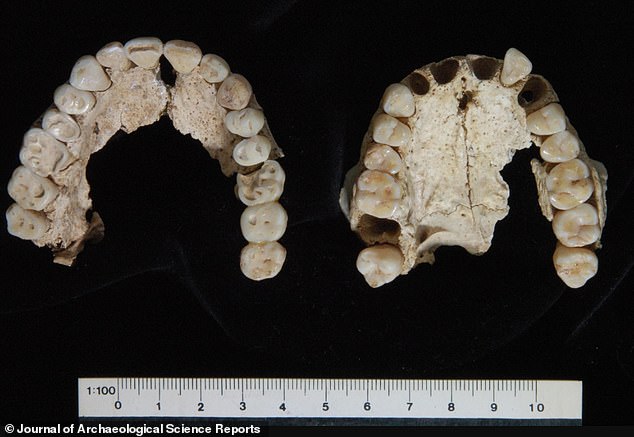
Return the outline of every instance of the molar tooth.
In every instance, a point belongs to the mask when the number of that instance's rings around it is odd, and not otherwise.
[[[53,108],[51,108],[45,112],[42,121],[42,128],[53,136],[58,140],[64,142],[68,142],[73,141],[79,138],[81,131],[79,126],[72,116]]]
[[[271,142],[267,137],[260,135],[255,135],[255,136],[242,140],[234,147],[233,154],[233,158],[239,165],[248,166],[259,164],[267,160],[271,150]]]
[[[55,172],[62,170],[68,166],[73,158],[64,144],[55,139],[52,135],[41,129],[37,128],[33,128],[25,133],[21,150],[19,155],[21,163],[30,169],[39,176],[46,177]]]
[[[240,268],[243,274],[250,279],[257,281],[274,277],[279,273],[286,259],[286,250],[280,243],[273,241],[274,242],[254,243],[250,243],[242,249],[240,259]]]
[[[252,93],[252,88],[249,82],[244,76],[237,74],[230,74],[219,87],[216,98],[218,103],[225,108],[232,110],[239,110],[245,108],[249,103]]]
[[[546,179],[546,185],[549,192],[549,198],[552,205],[561,210],[568,210],[577,206],[589,199],[594,189],[593,183],[590,177],[590,171],[587,165],[582,161],[578,159],[573,160],[561,163],[557,165],[551,170]]]
[[[363,212],[379,218],[387,218],[392,216],[399,204],[401,197],[401,188],[398,182],[390,175],[386,173],[374,170],[365,170],[359,177],[357,181],[355,197],[358,208]]]
[[[199,72],[205,81],[209,83],[218,83],[224,81],[226,77],[230,74],[230,68],[227,62],[220,56],[213,54],[207,54],[202,57],[200,64]]]
[[[402,160],[399,154],[392,147],[379,144],[374,144],[368,150],[364,158],[364,163],[365,167],[371,170],[377,170],[394,174],[398,173],[402,168]]]
[[[115,41],[107,44],[96,53],[96,59],[102,66],[119,71],[127,71],[133,64],[127,56],[122,43]]]
[[[248,241],[252,243],[275,241],[281,238],[285,232],[287,225],[287,214],[284,208],[277,202],[269,202],[247,207],[241,215],[240,224],[243,236]]]
[[[12,235],[25,240],[36,240],[42,237],[47,231],[49,227],[49,221],[44,213],[24,209],[14,202],[7,210],[6,213],[7,226],[8,232]]]
[[[385,113],[394,117],[409,117],[413,115],[415,111],[415,107],[413,95],[408,87],[400,83],[394,83],[387,87],[382,98],[381,106]]]
[[[237,194],[242,203],[248,206],[274,201],[279,199],[283,191],[285,179],[285,173],[279,163],[273,160],[269,160],[264,162],[260,169],[247,175],[237,174]]]
[[[198,45],[192,42],[180,40],[171,40],[164,44],[163,53],[165,57],[176,71],[180,73],[189,73],[200,63],[202,56],[202,52]]]
[[[559,103],[550,103],[539,110],[528,115],[526,121],[528,130],[532,133],[538,135],[551,135],[565,130],[566,125],[565,114],[563,109]]]
[[[505,86],[510,86],[529,75],[532,69],[532,64],[528,58],[520,51],[514,48],[510,48],[506,52],[503,63],[503,67],[500,76],[501,83]]]
[[[544,161],[554,163],[569,161],[575,158],[579,155],[580,149],[579,141],[576,135],[567,130],[559,132],[551,136],[543,142],[540,148],[540,155]]]
[[[19,205],[25,209],[40,211],[47,207],[56,198],[59,193],[58,187],[48,179],[40,176],[34,173],[23,165],[15,169],[9,182],[7,188],[9,194]]]
[[[109,88],[112,83],[109,76],[106,74],[101,65],[94,56],[88,55],[79,58],[76,62],[72,69],[69,81],[71,85],[78,89],[86,91],[103,91]]]
[[[585,203],[568,210],[557,212],[554,217],[552,223],[553,230],[558,240],[564,245],[568,247],[582,247],[594,243],[600,237],[601,231],[598,225],[598,216],[596,208],[589,204]]]
[[[409,141],[411,136],[410,128],[393,117],[386,114],[379,114],[372,120],[372,136],[375,142],[389,145],[395,147],[405,146]]]
[[[226,114],[224,122],[228,130],[232,133],[246,138],[254,136],[261,130],[264,125],[264,115],[261,110],[250,108],[246,108],[238,111],[231,111]]]
[[[558,242],[556,249],[553,255],[553,262],[558,275],[567,286],[571,288],[580,288],[591,278],[596,275],[598,268],[598,259],[596,255],[593,251],[586,248],[570,248],[565,246]]]
[[[394,280],[401,272],[404,259],[400,251],[397,247],[387,244],[381,244],[369,247],[361,251],[357,259],[356,264],[358,271],[362,274],[369,285],[374,288],[379,287]]]
[[[129,40],[123,47],[128,58],[138,66],[145,69],[153,69],[158,65],[159,60],[163,53],[163,44],[161,40],[155,37],[139,37]]]
[[[95,96],[90,92],[78,89],[68,84],[63,84],[56,89],[54,93],[54,102],[58,109],[68,114],[74,114],[72,115],[82,114],[93,108],[96,101]]]

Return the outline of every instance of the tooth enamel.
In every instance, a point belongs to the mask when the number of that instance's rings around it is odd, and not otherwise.
[[[553,262],[558,275],[569,288],[580,288],[591,278],[595,276],[598,270],[598,259],[596,255],[593,251],[586,248],[569,248],[557,242],[557,247],[553,255]]]
[[[218,83],[224,81],[226,77],[230,74],[230,68],[227,62],[219,56],[214,54],[207,54],[202,57],[200,64],[199,72],[205,81],[212,83]]]
[[[71,85],[80,90],[89,91],[103,91],[110,87],[111,83],[110,77],[106,74],[101,65],[94,56],[88,55],[79,58],[76,62],[72,69],[69,81]]]
[[[241,110],[228,112],[225,117],[225,125],[230,132],[246,138],[254,136],[261,130],[264,125],[264,116],[261,110],[250,108],[246,108]]]
[[[518,50],[514,48],[510,48],[506,52],[503,63],[503,67],[500,76],[500,81],[505,86],[510,86],[529,75],[532,69],[532,64],[526,56]]]
[[[7,229],[10,234],[19,238],[26,240],[36,240],[42,237],[47,231],[49,227],[49,222],[44,213],[40,212],[26,210],[17,204],[13,204],[6,210]]]
[[[546,184],[549,194],[550,201],[553,206],[561,210],[568,210],[577,206],[589,199],[594,189],[593,183],[590,177],[590,171],[587,165],[582,161],[578,159],[573,160],[556,165],[549,173],[546,180]]]
[[[285,179],[285,174],[278,161],[270,160],[263,163],[260,169],[247,175],[237,174],[237,194],[242,203],[248,206],[275,201],[279,199],[283,191]]]
[[[598,216],[596,208],[589,204],[585,203],[568,210],[557,212],[554,217],[552,223],[553,230],[558,240],[564,245],[568,247],[580,247],[589,245],[597,241],[602,231],[598,225]]]
[[[252,94],[252,88],[248,80],[241,75],[237,74],[230,74],[219,87],[216,98],[218,103],[225,108],[232,110],[239,110],[245,108],[249,102]]]
[[[267,160],[272,146],[270,141],[267,137],[260,135],[256,135],[252,137],[242,140],[236,145],[233,151],[233,158],[239,165],[248,166],[259,164]]]
[[[58,109],[68,114],[76,115],[78,114],[82,114],[93,108],[96,101],[95,96],[90,92],[78,89],[68,84],[63,84],[56,89],[54,93],[54,102]]]
[[[411,136],[410,128],[393,117],[386,114],[379,114],[374,119],[372,123],[372,137],[375,142],[389,145],[395,147],[405,146],[409,141]]]
[[[42,128],[53,136],[58,140],[64,142],[69,142],[78,139],[81,133],[80,128],[76,121],[70,115],[53,108],[48,110],[47,110],[43,116],[42,123]]]
[[[9,194],[19,205],[25,209],[40,211],[47,207],[57,196],[59,192],[58,187],[48,179],[40,176],[34,173],[23,165],[15,169],[9,182],[7,188]]]
[[[160,39],[153,37],[139,37],[128,41],[124,46],[124,49],[127,57],[138,66],[148,70],[154,68],[158,65],[159,60],[163,53],[163,44]]]
[[[540,155],[544,161],[554,163],[565,162],[577,158],[580,152],[580,147],[578,137],[567,130],[552,135],[543,142],[540,148]]]
[[[171,40],[164,44],[163,53],[165,57],[176,71],[180,73],[189,73],[200,63],[202,56],[202,52],[198,45],[188,41],[178,40]]]
[[[566,125],[564,109],[557,103],[551,103],[527,116],[526,122],[528,130],[533,134],[542,135],[551,135],[565,130]]]
[[[414,99],[412,93],[408,87],[400,83],[396,83],[388,86],[386,89],[382,98],[381,107],[383,108],[384,112],[393,117],[409,117],[413,115],[415,111]]]
[[[401,197],[401,188],[398,182],[390,175],[383,172],[372,170],[366,170],[359,176],[356,187],[357,189],[355,196],[357,203],[357,207],[363,212],[379,218],[388,218],[393,214],[399,204]]]
[[[21,163],[30,169],[39,176],[46,177],[51,174],[66,168],[73,158],[64,144],[55,139],[52,135],[41,129],[37,128],[33,128],[25,133],[21,150],[19,155]]]
[[[132,66],[132,62],[128,58],[122,43],[116,41],[107,44],[96,53],[96,59],[102,66],[119,71],[123,71],[127,70]]]
[[[257,281],[274,277],[279,273],[285,261],[286,255],[286,249],[279,243],[275,241],[274,242],[254,243],[250,243],[242,249],[240,259],[240,268],[243,274],[250,279]]]
[[[385,145],[375,144],[367,151],[364,160],[365,167],[371,170],[376,170],[393,174],[398,173],[402,168],[402,160],[399,154],[391,147]]]
[[[283,207],[277,202],[269,202],[247,207],[241,215],[240,224],[243,236],[248,241],[252,243],[275,241],[281,238],[285,232],[287,224],[287,214]]]
[[[374,288],[379,287],[394,280],[400,274],[404,260],[400,250],[396,247],[388,244],[382,244],[369,247],[360,252],[356,262],[357,269],[362,274],[369,285]]]

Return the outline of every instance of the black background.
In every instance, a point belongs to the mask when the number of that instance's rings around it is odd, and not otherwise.
[[[129,135],[118,135],[89,162],[88,173],[94,205],[106,224],[106,237],[100,244],[86,247],[73,269],[53,264],[50,252],[0,232],[1,420],[59,421],[76,419],[76,378],[83,376],[214,376],[432,378],[551,378],[584,380],[584,424],[634,424],[633,244],[632,217],[634,155],[631,138],[631,2],[454,2],[450,1],[366,2],[210,2],[195,5],[176,1],[159,6],[158,2],[6,2],[2,8],[0,80],[3,106],[0,180],[7,181],[17,164],[22,135],[52,101],[53,90],[67,79],[74,61],[112,41],[144,36],[195,41],[205,53],[218,53],[250,81],[276,139],[287,155],[280,161],[288,175],[282,202],[289,214],[289,227],[282,241],[289,253],[282,273],[273,280],[254,283],[241,276],[237,259],[244,243],[238,225],[243,206],[233,195],[234,178],[224,178],[218,166],[194,140],[175,131],[167,118]],[[470,256],[462,248],[440,248],[435,266],[422,265],[383,288],[370,289],[355,268],[355,258],[364,245],[350,231],[336,201],[345,171],[357,161],[361,140],[385,87],[421,66],[454,55],[472,53],[502,57],[508,47],[517,47],[533,61],[533,71],[549,79],[592,158],[604,162],[609,172],[608,221],[603,236],[599,274],[580,290],[567,290],[554,273],[551,258],[555,241],[549,224],[540,214],[529,162],[535,150],[521,151],[502,173],[511,188],[510,214],[497,225],[492,248],[483,257]],[[3,206],[12,202],[3,191]]]

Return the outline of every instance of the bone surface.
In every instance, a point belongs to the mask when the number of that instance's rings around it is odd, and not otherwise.
[[[58,187],[48,179],[35,174],[24,166],[21,166],[15,169],[8,184],[7,190],[10,196],[23,208],[38,211],[45,209],[57,196],[59,192]]]
[[[556,165],[550,172],[546,180],[546,185],[550,195],[550,202],[556,208],[562,210],[567,210],[573,208],[589,199],[593,192],[594,188],[593,182],[590,178],[590,170],[584,162],[578,159],[573,160]]]
[[[285,180],[285,173],[279,163],[273,160],[268,160],[257,170],[247,175],[238,174],[236,187],[238,197],[245,205],[249,206],[278,200],[283,192]]]
[[[68,142],[76,140],[79,138],[81,131],[76,121],[69,115],[54,108],[47,110],[43,116],[42,123],[42,128],[58,140],[62,142]]]
[[[385,244],[370,247],[361,251],[357,259],[356,264],[358,271],[362,274],[369,285],[374,288],[379,287],[394,280],[401,272],[401,268],[403,263],[403,257],[399,249],[391,245]]]
[[[158,65],[159,60],[163,53],[163,44],[160,39],[153,37],[139,37],[128,41],[124,46],[124,49],[127,57],[135,64],[140,67],[147,69],[153,69]]]
[[[68,84],[63,84],[56,89],[54,93],[54,102],[58,109],[68,114],[83,114],[94,107],[96,100],[94,96],[91,92],[80,90]]]
[[[253,243],[270,242],[278,240],[282,237],[286,230],[287,222],[287,214],[284,208],[277,202],[268,202],[261,204],[247,207],[241,216],[240,223],[243,236],[248,241]]]
[[[69,81],[71,85],[78,89],[88,91],[104,91],[111,85],[111,81],[109,77],[104,71],[102,66],[94,56],[86,55],[78,59],[72,69]]]
[[[202,52],[198,45],[188,41],[178,40],[172,40],[164,44],[163,52],[165,57],[176,71],[180,73],[190,73],[199,64],[202,57]]]
[[[581,288],[591,278],[595,276],[598,271],[598,259],[596,255],[593,251],[586,248],[570,248],[558,243],[555,251],[553,255],[553,262],[558,275],[569,288]]]
[[[512,85],[528,76],[532,69],[532,64],[528,58],[520,51],[514,48],[510,48],[506,53],[504,58],[502,70],[500,76],[500,80],[503,85],[508,86]]]
[[[240,268],[243,274],[250,279],[257,281],[271,278],[277,275],[281,270],[286,258],[286,250],[280,243],[276,242],[250,243],[242,249],[240,259]]]
[[[6,213],[7,229],[10,234],[25,240],[36,240],[42,238],[49,228],[49,223],[45,214],[38,212],[24,209],[17,204],[13,204],[7,209]]]

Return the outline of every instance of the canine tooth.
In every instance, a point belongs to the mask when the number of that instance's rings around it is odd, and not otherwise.
[[[577,288],[581,287],[591,278],[596,275],[598,268],[598,259],[596,255],[593,251],[586,248],[570,248],[558,243],[555,251],[553,255],[553,262],[558,275],[569,288]]]
[[[164,44],[163,53],[165,57],[176,71],[180,73],[189,73],[200,63],[202,56],[202,52],[198,45],[192,42],[180,40],[171,40]]]
[[[246,138],[254,136],[261,130],[264,125],[264,115],[261,110],[250,108],[246,108],[238,111],[231,111],[226,114],[224,122],[228,130],[232,133]]]
[[[287,214],[284,208],[277,202],[269,202],[247,207],[241,215],[240,224],[243,236],[248,241],[252,243],[275,241],[281,238],[285,232],[287,225]]]
[[[579,155],[580,149],[579,141],[576,135],[567,130],[552,135],[543,142],[540,148],[540,155],[544,161],[554,163],[569,161],[575,158]]]
[[[553,218],[552,227],[557,239],[564,245],[568,247],[582,247],[594,243],[600,237],[601,231],[598,225],[598,216],[596,208],[589,204],[585,203],[568,210],[557,212]]]
[[[219,87],[216,98],[218,103],[225,108],[232,110],[239,110],[245,108],[249,102],[252,94],[252,88],[249,82],[244,76],[237,74],[230,74]]]
[[[401,197],[401,188],[398,182],[390,175],[386,173],[374,170],[365,170],[359,177],[357,181],[357,191],[355,196],[358,208],[363,212],[379,218],[388,218],[393,214],[399,204]]]
[[[577,206],[589,199],[594,189],[593,183],[590,177],[590,171],[587,165],[582,161],[578,159],[574,159],[569,161],[558,164],[551,170],[546,179],[546,184],[549,194],[550,201],[553,206],[561,210],[568,210]]]
[[[404,259],[400,251],[397,247],[387,244],[382,244],[369,247],[360,252],[356,262],[356,266],[358,270],[364,277],[367,283],[374,288],[379,287],[394,280],[401,272]]]
[[[387,87],[382,98],[381,106],[386,114],[395,117],[409,117],[413,115],[415,111],[415,107],[413,95],[408,87],[400,83],[394,83]]]
[[[10,234],[19,238],[26,240],[36,240],[42,237],[47,231],[49,227],[49,222],[44,213],[24,209],[19,205],[14,203],[6,210],[7,229]]]
[[[250,279],[257,281],[274,277],[279,273],[286,259],[286,250],[280,243],[273,241],[274,242],[254,243],[250,243],[242,249],[240,259],[240,268],[243,274]]]
[[[91,92],[78,89],[68,84],[63,84],[56,89],[54,93],[54,102],[58,109],[68,114],[76,115],[78,114],[82,114],[93,108],[96,101],[95,97]]]
[[[375,142],[389,145],[395,147],[405,146],[409,141],[411,136],[410,128],[393,117],[386,114],[379,114],[374,119],[372,123],[372,136]]]
[[[69,81],[71,85],[78,89],[86,91],[103,91],[110,87],[111,83],[110,77],[106,74],[101,65],[94,56],[88,55],[79,58],[76,62],[72,69]]]
[[[285,179],[285,173],[279,163],[273,160],[268,160],[256,171],[247,175],[237,174],[237,194],[242,203],[249,206],[275,201],[279,199],[283,191]]]
[[[199,71],[204,80],[210,83],[218,83],[223,81],[230,73],[230,68],[227,62],[220,56],[213,54],[206,54],[201,59]]]
[[[128,70],[133,64],[127,56],[122,43],[116,41],[107,44],[98,51],[95,56],[97,60],[102,66],[113,69],[113,70],[122,71]]]
[[[255,136],[242,140],[234,147],[233,154],[233,159],[240,165],[245,166],[249,166],[261,163],[267,160],[271,150],[271,142],[267,137],[260,135],[255,135]]]
[[[398,173],[402,168],[402,160],[399,154],[392,147],[379,144],[375,144],[367,151],[364,160],[365,167],[371,170],[376,170],[394,174]]]
[[[72,159],[72,157],[64,144],[55,139],[52,135],[41,129],[37,128],[33,128],[25,133],[21,150],[19,155],[21,163],[30,169],[39,176],[46,177],[53,173],[65,169]]]
[[[9,182],[7,188],[9,194],[19,205],[25,209],[40,211],[47,207],[57,196],[60,193],[58,187],[48,179],[40,176],[22,165],[15,169]]]
[[[81,131],[79,126],[72,116],[53,108],[51,108],[45,112],[42,121],[42,128],[52,135],[58,140],[64,142],[69,142],[79,138]]]
[[[551,135],[565,130],[566,124],[564,109],[557,103],[550,103],[539,110],[528,115],[526,121],[528,130],[532,133],[538,135]]]
[[[529,75],[532,69],[532,64],[528,58],[520,51],[514,48],[510,48],[506,52],[503,63],[503,67],[500,76],[501,83],[505,86],[510,86]]]
[[[130,40],[123,46],[127,57],[138,66],[148,70],[154,68],[158,65],[159,60],[163,53],[163,44],[160,39],[153,37],[139,37]]]

